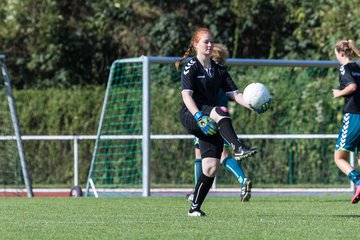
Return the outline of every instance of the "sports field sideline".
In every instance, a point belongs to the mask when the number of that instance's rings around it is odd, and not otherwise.
[[[252,196],[314,196],[347,194],[352,195],[354,190],[351,188],[333,188],[329,189],[325,188],[281,188],[277,189],[261,188],[252,188]],[[66,188],[33,188],[34,197],[70,197],[70,189]],[[190,188],[158,188],[151,189],[151,196],[161,196],[168,197],[173,196],[175,197],[180,196],[184,196],[193,190]],[[142,189],[110,190],[98,189],[99,196],[120,197],[123,196],[142,196]],[[240,195],[240,188],[223,188],[221,189],[211,189],[209,193],[210,196],[231,197],[231,196],[235,197]],[[26,190],[22,189],[21,191],[13,189],[0,189],[0,197],[5,197],[26,196]],[[93,192],[90,192],[89,196],[94,196]],[[84,188],[83,191],[85,193]]]

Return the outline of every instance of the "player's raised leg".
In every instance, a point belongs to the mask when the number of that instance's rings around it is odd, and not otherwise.
[[[245,145],[239,140],[233,127],[232,122],[229,116],[227,108],[223,107],[215,107],[211,112],[210,117],[211,115],[211,118],[215,119],[218,125],[218,129],[220,134],[226,142],[230,144],[230,146],[234,149],[235,153],[234,153],[236,161],[237,160],[239,160],[255,155],[257,151],[256,148],[252,148]]]

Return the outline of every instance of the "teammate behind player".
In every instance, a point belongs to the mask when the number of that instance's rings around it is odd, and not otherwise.
[[[348,163],[349,153],[351,151],[358,151],[360,147],[360,68],[358,64],[352,60],[354,57],[360,57],[360,51],[356,46],[352,40],[341,40],[336,44],[335,53],[337,59],[341,65],[339,72],[339,89],[334,89],[332,90],[334,98],[344,97],[345,101],[343,109],[343,114],[342,126],[340,130],[336,144],[334,156],[334,160],[337,166],[342,172],[348,176],[350,180],[356,185],[355,194],[352,199],[352,203],[358,203],[360,200],[360,174]]]

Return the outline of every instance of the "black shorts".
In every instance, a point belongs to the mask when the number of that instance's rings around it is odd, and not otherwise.
[[[202,158],[210,157],[220,159],[222,154],[223,149],[224,140],[218,131],[215,135],[210,136],[206,136],[201,130],[198,126],[192,114],[188,110],[184,105],[180,113],[180,120],[182,124],[189,133],[194,135],[199,138],[199,143],[201,155]],[[209,116],[211,111],[215,107],[211,106],[204,106],[200,109],[205,115]]]

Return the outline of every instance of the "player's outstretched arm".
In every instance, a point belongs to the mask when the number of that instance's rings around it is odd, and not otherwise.
[[[253,110],[250,105],[246,104],[244,100],[243,95],[241,92],[231,92],[233,93],[228,93],[228,97],[229,97],[235,101],[240,105],[244,107],[250,109],[248,110]]]
[[[252,106],[244,101],[243,94],[239,92],[234,92],[236,93],[231,93],[227,95],[234,100],[239,104],[259,114],[266,112],[269,108],[270,107],[271,99],[270,99],[257,109],[256,109]]]

